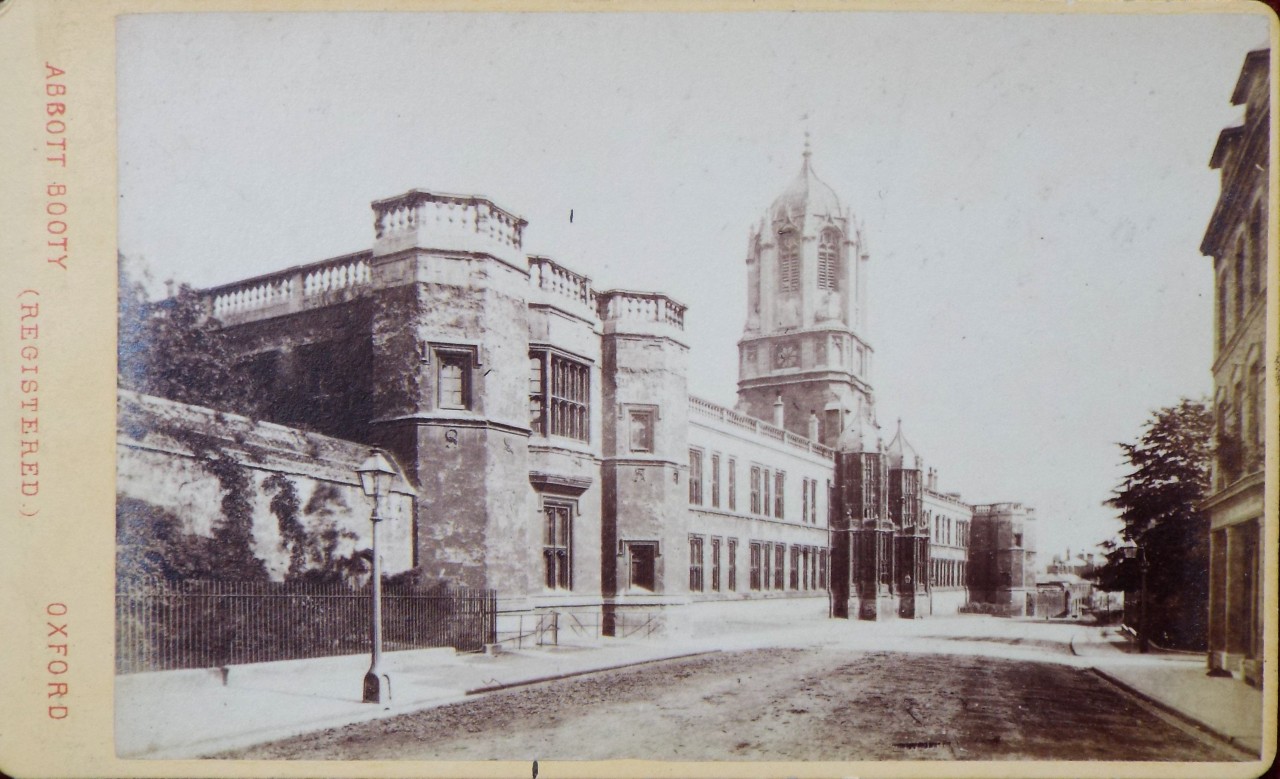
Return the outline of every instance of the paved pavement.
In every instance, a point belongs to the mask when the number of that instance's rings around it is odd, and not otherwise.
[[[1201,729],[1256,756],[1262,748],[1264,702],[1262,692],[1233,677],[1208,677],[1205,655],[1201,653],[1164,652],[1152,648],[1148,654],[1139,653],[1132,638],[1115,628],[1082,629],[1072,642],[1073,652],[1088,661],[1095,672],[1124,688],[1189,721]]]
[[[231,667],[224,680],[220,671],[192,670],[116,676],[116,753],[123,758],[188,758],[251,745],[330,727],[387,717],[458,701],[485,690],[699,653],[776,646],[832,646],[856,650],[980,655],[1065,664],[1093,670],[1136,694],[1197,723],[1202,730],[1258,754],[1262,730],[1262,695],[1239,681],[1206,677],[1203,655],[1134,654],[1122,633],[1077,624],[1005,619],[974,615],[876,623],[824,619],[825,605],[797,604],[788,607],[796,620],[787,624],[776,619],[703,622],[669,639],[584,639],[573,645],[506,650],[496,655],[460,654],[438,649],[387,653],[383,662],[391,679],[392,702],[384,706],[359,702],[368,656],[349,656]]]

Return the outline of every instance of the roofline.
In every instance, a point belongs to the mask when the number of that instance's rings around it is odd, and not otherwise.
[[[1268,73],[1269,69],[1270,52],[1269,48],[1254,49],[1247,53],[1239,76],[1231,97],[1231,103],[1237,106],[1247,101],[1247,84],[1258,73]]]

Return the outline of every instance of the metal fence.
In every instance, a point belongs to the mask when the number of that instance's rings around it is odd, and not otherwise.
[[[368,587],[357,589],[346,586],[267,582],[216,582],[192,581],[176,583],[144,583],[118,587],[116,597],[116,674],[332,656],[370,651],[371,594]],[[496,640],[496,593],[491,590],[452,589],[440,592],[391,591],[383,588],[383,642],[385,651],[450,646],[462,651],[475,651]]]

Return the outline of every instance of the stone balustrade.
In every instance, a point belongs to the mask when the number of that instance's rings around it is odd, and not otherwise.
[[[530,281],[534,287],[588,306],[593,306],[596,294],[590,287],[590,279],[565,268],[547,257],[537,256],[529,256]]]
[[[691,414],[721,421],[760,436],[784,443],[793,447],[816,454],[826,459],[834,460],[835,451],[828,447],[731,409],[694,396],[689,396],[689,409]]]
[[[367,286],[371,280],[368,252],[360,252],[289,269],[206,290],[203,295],[212,315],[223,321],[255,318],[254,314],[269,316],[297,311],[331,302],[328,293]]]
[[[597,302],[599,315],[602,320],[627,320],[651,322],[668,325],[680,331],[684,331],[684,315],[687,307],[664,295],[657,293],[613,290],[599,293]]]
[[[400,237],[415,237],[421,235],[455,236],[468,235],[487,243],[518,251],[522,248],[525,220],[504,210],[485,198],[471,196],[436,193],[420,190],[411,190],[401,195],[372,203],[375,214],[375,238],[379,241],[393,241]]]

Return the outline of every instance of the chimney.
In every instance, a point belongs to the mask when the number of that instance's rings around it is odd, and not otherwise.
[[[773,423],[775,427],[782,428],[784,427],[784,404],[781,395],[778,394],[773,407],[774,416],[773,417]]]
[[[808,421],[808,438],[812,441],[818,442],[819,438],[819,420],[815,411],[811,411]]]

